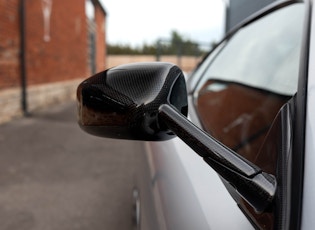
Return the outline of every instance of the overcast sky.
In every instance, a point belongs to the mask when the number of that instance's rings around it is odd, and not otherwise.
[[[169,38],[172,30],[175,30],[185,37],[194,41],[206,43],[219,40],[223,35],[224,13],[224,0],[193,0],[188,1],[178,0],[127,0],[100,0],[107,12],[107,42],[114,44],[130,44],[134,46],[143,44],[144,42],[150,44],[154,42],[159,38]]]

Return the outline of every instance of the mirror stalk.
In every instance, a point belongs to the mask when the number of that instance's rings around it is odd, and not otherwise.
[[[159,117],[160,121],[166,124],[168,128],[172,131],[194,150],[202,158],[222,177],[233,186],[244,199],[259,213],[267,210],[271,205],[275,197],[277,182],[275,177],[262,171],[259,167],[245,159],[235,152],[217,141],[212,137],[200,129],[192,123],[175,108],[166,104],[164,104],[159,107]]]

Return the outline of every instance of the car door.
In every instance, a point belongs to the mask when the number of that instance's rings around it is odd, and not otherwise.
[[[212,136],[225,145],[259,167],[265,172],[275,175],[278,181],[277,196],[274,206],[267,211],[258,213],[242,198],[236,193],[234,188],[222,179],[222,182],[255,228],[265,229],[280,228],[278,229],[288,228],[290,212],[291,169],[293,142],[295,133],[293,122],[296,114],[298,85],[301,68],[303,49],[304,24],[308,21],[305,16],[306,8],[303,3],[293,3],[292,1],[273,5],[262,14],[254,16],[242,26],[233,31],[204,61],[189,79],[190,93],[194,105],[194,109],[197,119],[194,121],[200,123],[201,127]]]

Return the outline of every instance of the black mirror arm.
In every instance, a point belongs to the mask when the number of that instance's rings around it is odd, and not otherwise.
[[[277,182],[275,177],[262,171],[259,167],[245,159],[235,152],[217,141],[207,133],[200,129],[192,123],[176,109],[172,106],[166,104],[159,106],[159,122],[163,123],[187,144],[201,157],[222,177],[231,184],[246,201],[259,213],[268,210],[273,202],[276,192]]]

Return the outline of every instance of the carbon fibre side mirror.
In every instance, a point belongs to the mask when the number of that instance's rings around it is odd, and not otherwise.
[[[185,79],[181,70],[173,64],[155,62],[157,63],[141,63],[118,66],[95,75],[80,84],[77,91],[79,122],[82,129],[91,134],[106,137],[135,140],[157,141],[170,139],[175,136],[172,131],[187,144],[230,184],[234,186],[236,191],[258,212],[262,212],[271,208],[276,194],[277,182],[275,176],[262,171],[259,167],[244,158],[196,126],[187,119],[188,106]]]
[[[175,136],[163,123],[159,121],[159,107],[164,104],[170,105],[177,109],[181,114],[187,116],[188,109],[186,85],[183,73],[177,66],[169,63],[155,62],[150,63],[139,63],[123,65],[106,70],[95,75],[82,82],[78,87],[77,92],[79,125],[85,131],[96,136],[124,139],[153,141],[166,140]]]

